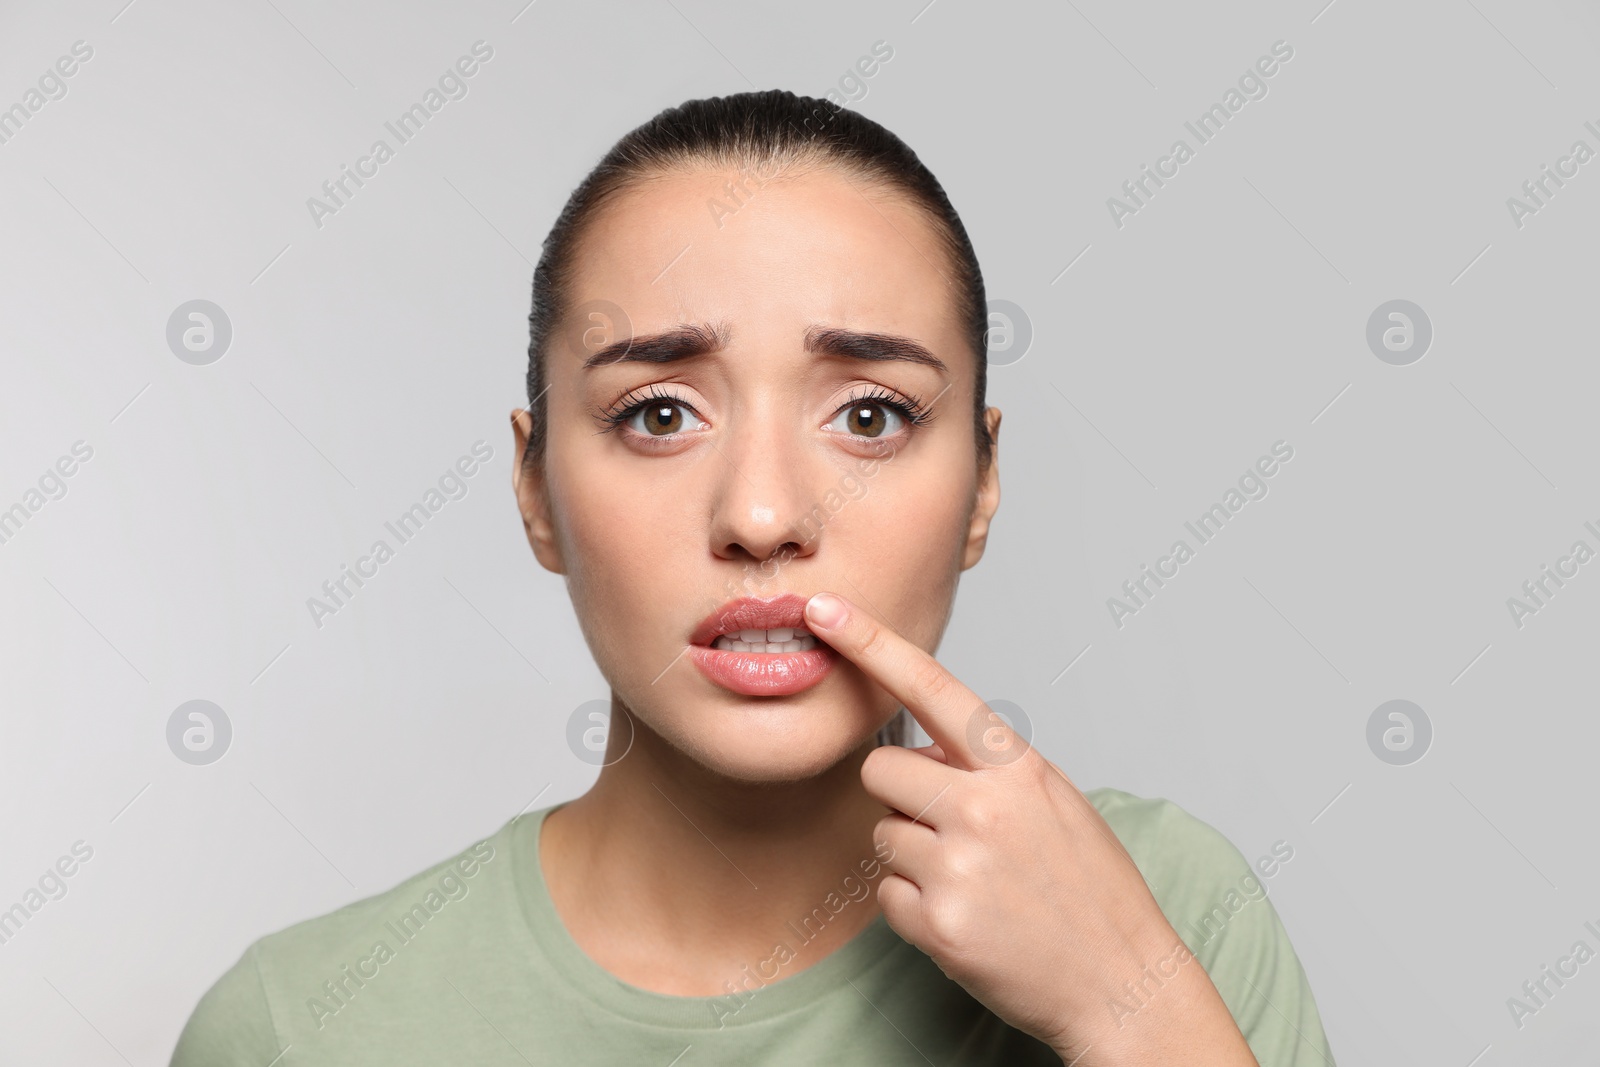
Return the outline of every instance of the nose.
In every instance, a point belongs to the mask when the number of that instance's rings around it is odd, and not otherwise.
[[[817,549],[821,531],[813,488],[819,461],[809,454],[790,418],[751,415],[748,425],[716,442],[718,455],[706,458],[721,467],[714,483],[710,545],[715,556],[735,562],[760,564],[813,555]]]

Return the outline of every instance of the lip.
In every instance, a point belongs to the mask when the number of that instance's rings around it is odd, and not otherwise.
[[[809,598],[791,592],[770,598],[742,597],[729,601],[713,611],[698,626],[689,641],[693,645],[709,647],[717,636],[745,629],[804,628],[804,607]]]
[[[717,636],[745,629],[795,628],[804,626],[804,606],[809,598],[790,593],[770,598],[741,597],[724,604],[702,620],[690,639],[690,659],[708,680],[735,693],[748,696],[787,696],[806,690],[821,681],[831,671],[839,654],[818,637],[816,647],[806,652],[772,653],[749,653],[715,649],[710,646]]]

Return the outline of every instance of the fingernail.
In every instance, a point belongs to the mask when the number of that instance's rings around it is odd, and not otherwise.
[[[846,614],[846,605],[839,597],[825,593],[814,595],[807,603],[805,613],[808,620],[825,629],[835,628],[842,622]]]

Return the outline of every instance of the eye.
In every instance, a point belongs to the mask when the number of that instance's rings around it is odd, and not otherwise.
[[[687,425],[686,406],[678,402],[669,400],[652,400],[634,407],[624,420],[628,427],[645,436],[665,436],[681,432]]]
[[[653,386],[646,390],[631,391],[608,409],[595,413],[602,426],[601,432],[611,432],[625,427],[635,442],[667,442],[684,432],[704,428],[705,424],[687,401],[668,390],[658,386]]]
[[[888,403],[881,401],[870,400],[853,402],[841,412],[829,426],[856,436],[875,438],[896,432],[906,421],[905,416]],[[845,423],[842,427],[837,423],[842,419]]]
[[[905,397],[889,392],[881,387],[875,387],[864,395],[853,396],[825,428],[831,431],[847,433],[851,436],[870,439],[895,436],[908,426],[920,426],[932,420],[932,411],[917,397]]]

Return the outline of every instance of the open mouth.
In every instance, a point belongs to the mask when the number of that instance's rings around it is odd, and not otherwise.
[[[810,651],[816,647],[817,638],[802,627],[784,627],[767,629],[744,629],[737,632],[719,635],[713,640],[710,647],[725,651],[771,654]]]
[[[792,592],[771,598],[740,597],[725,604],[703,619],[690,639],[690,659],[704,676],[719,687],[744,696],[789,696],[811,688],[828,675],[839,659],[838,653],[808,630],[804,623],[804,608],[808,598]]]
[[[787,593],[770,598],[740,597],[723,604],[701,620],[690,638],[690,644],[725,651],[771,654],[813,650],[819,642],[804,623],[804,608],[808,598],[794,593]]]

